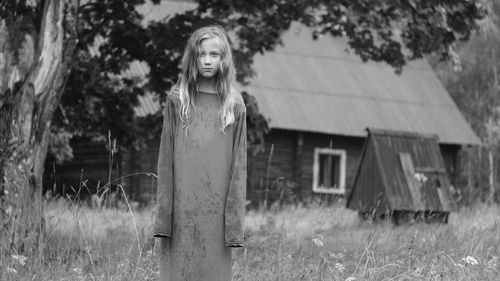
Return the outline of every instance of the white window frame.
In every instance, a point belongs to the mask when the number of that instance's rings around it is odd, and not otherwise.
[[[315,148],[314,152],[313,175],[313,192],[319,193],[340,194],[345,194],[346,167],[346,151],[341,149],[321,148]],[[319,160],[320,154],[328,154],[333,155],[340,156],[340,164],[339,183],[339,187],[329,187],[327,188],[318,186],[319,180],[319,171],[320,165]]]

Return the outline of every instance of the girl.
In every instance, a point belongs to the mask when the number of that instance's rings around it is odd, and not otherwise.
[[[161,237],[160,266],[160,281],[228,281],[232,279],[231,266],[232,262],[231,247],[243,247],[243,242],[246,183],[246,110],[242,97],[233,87],[235,72],[230,45],[223,29],[219,26],[209,26],[198,29],[190,36],[182,59],[180,80],[167,95],[158,161],[158,185],[157,202],[158,208],[155,223],[154,237]]]

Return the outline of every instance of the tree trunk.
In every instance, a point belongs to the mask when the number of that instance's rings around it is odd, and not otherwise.
[[[489,165],[489,193],[488,200],[490,204],[493,204],[495,200],[496,181],[496,169],[494,163],[496,148],[498,145],[498,138],[497,140],[498,134],[496,133],[498,130],[498,118],[495,113],[494,121],[491,116],[489,120],[490,125],[490,129],[488,133],[489,139],[488,157]],[[493,89],[498,89],[498,78],[497,69],[494,63],[492,67],[494,82]],[[492,50],[492,62],[496,63],[496,58],[495,51],[497,50]]]
[[[72,53],[76,42],[76,13],[78,4],[77,0],[66,3],[59,0],[47,0],[44,4],[40,30],[38,34],[29,33],[19,34],[19,30],[24,30],[12,25],[30,25],[28,21],[18,21],[9,23],[2,19],[0,23],[0,85],[0,235],[0,241],[8,241],[11,247],[15,247],[18,252],[37,251],[44,232],[42,201],[42,179],[48,143],[48,135],[53,114],[59,103],[65,78],[67,77],[69,57]],[[16,30],[16,35],[10,32]]]
[[[493,148],[489,146],[488,150],[488,154],[489,172],[489,192],[488,201],[490,204],[494,203],[495,191],[496,190],[495,183],[495,176],[494,157]]]

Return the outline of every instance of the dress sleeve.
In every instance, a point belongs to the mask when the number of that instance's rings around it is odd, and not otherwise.
[[[245,214],[246,192],[247,170],[247,142],[246,119],[246,113],[245,106],[241,104],[241,109],[235,121],[234,134],[232,163],[230,177],[230,182],[228,194],[225,205],[224,221],[225,225],[225,243],[227,247],[244,247],[244,222]]]
[[[158,176],[157,187],[157,202],[154,225],[154,237],[171,237],[172,217],[172,206],[174,183],[174,163],[173,159],[175,130],[176,123],[175,118],[175,108],[174,103],[168,96],[166,104],[163,114],[163,123],[158,160],[158,168],[157,172]]]

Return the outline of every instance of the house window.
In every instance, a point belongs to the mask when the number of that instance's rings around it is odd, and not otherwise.
[[[326,148],[316,148],[314,152],[313,181],[313,192],[324,193],[341,194],[345,193],[346,156],[345,150],[332,149]]]

